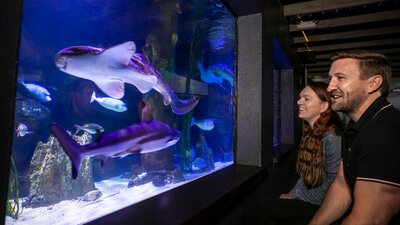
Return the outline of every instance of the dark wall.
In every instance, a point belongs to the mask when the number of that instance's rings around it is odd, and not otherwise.
[[[254,85],[260,85],[261,95],[261,136],[260,140],[251,140],[261,143],[261,151],[258,157],[260,157],[262,166],[271,166],[273,155],[272,143],[273,137],[273,80],[274,58],[273,48],[274,49],[273,43],[277,41],[285,54],[288,62],[292,67],[294,76],[293,78],[294,84],[290,94],[294,96],[298,96],[300,85],[300,81],[303,76],[303,71],[300,59],[292,42],[291,35],[289,31],[289,27],[283,15],[283,11],[278,0],[250,0],[246,1],[232,0],[225,0],[224,3],[232,12],[237,17],[239,22],[243,18],[253,15],[256,17],[261,13],[262,21],[262,36],[261,45],[262,50],[260,55],[262,63],[261,74],[252,77],[260,80],[261,84],[254,83]],[[294,129],[294,144],[298,143],[300,130],[300,122],[297,117],[297,113],[293,113]],[[240,110],[248,110],[249,107],[242,107],[239,102],[237,110],[240,118]],[[240,76],[246,73],[240,73],[243,68],[239,68],[238,80],[239,86],[242,79]],[[256,136],[258,139],[258,127],[254,126]],[[293,101],[293,109],[297,109],[296,101]],[[254,149],[246,149],[254,156]],[[257,67],[258,60],[253,60],[254,64],[253,66]],[[245,155],[239,151],[238,156]],[[238,97],[240,100],[240,87]],[[253,107],[259,107],[256,103]],[[250,50],[247,54],[252,54]],[[249,57],[254,57],[254,55],[250,55]],[[248,73],[253,71],[244,71]],[[240,131],[238,131],[238,136],[240,135]],[[257,146],[256,143],[251,146]],[[245,160],[246,162],[252,160]],[[256,23],[254,26],[258,26]],[[247,34],[250,36],[253,34]],[[253,37],[249,37],[251,40]],[[239,52],[239,58],[241,53]],[[256,118],[250,118],[253,120]]]
[[[1,69],[0,96],[0,104],[1,108],[0,113],[0,142],[1,146],[0,169],[0,193],[7,193],[8,174],[10,159],[8,156],[11,154],[11,148],[13,133],[8,131],[13,130],[13,119],[15,91],[17,64],[17,54],[19,39],[20,23],[20,19],[22,7],[22,2],[19,0],[13,1],[2,1],[0,9],[0,43],[1,47],[0,56]],[[6,203],[6,195],[2,194],[0,196],[0,224],[4,223],[4,215]]]

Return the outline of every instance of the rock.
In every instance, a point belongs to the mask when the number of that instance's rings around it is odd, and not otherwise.
[[[30,163],[29,176],[30,185],[29,190],[29,198],[28,205],[31,207],[37,207],[46,206],[60,202],[60,201],[72,199],[82,196],[90,191],[95,190],[92,168],[92,163],[90,157],[83,160],[80,171],[76,180],[72,180],[71,166],[71,162],[55,137],[51,135],[46,143],[39,142],[36,147],[35,151]],[[89,133],[85,133],[81,136],[72,135],[73,137],[78,143],[82,145],[90,143],[92,139]]]

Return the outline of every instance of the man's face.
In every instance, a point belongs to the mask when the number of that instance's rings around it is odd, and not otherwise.
[[[350,114],[356,113],[362,104],[367,98],[368,94],[367,89],[368,80],[364,81],[360,79],[360,72],[358,67],[357,60],[348,58],[343,59],[339,59],[333,62],[330,68],[329,74],[330,80],[329,85],[327,89],[331,94],[332,104],[331,108],[335,111],[341,111],[345,113]]]

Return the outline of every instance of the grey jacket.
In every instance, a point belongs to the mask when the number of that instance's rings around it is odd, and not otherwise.
[[[299,178],[296,184],[289,194],[292,199],[299,199],[316,205],[320,205],[325,194],[328,188],[333,181],[336,175],[340,161],[341,155],[341,137],[337,135],[330,133],[325,133],[323,139],[323,148],[325,160],[326,176],[325,180],[323,182],[319,187],[308,189],[304,183],[303,179]]]

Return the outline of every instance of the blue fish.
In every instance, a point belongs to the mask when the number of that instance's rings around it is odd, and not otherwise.
[[[217,64],[209,67],[208,70],[213,72],[215,74],[222,77],[225,80],[229,82],[231,86],[233,86],[234,80],[234,75],[233,71],[229,69],[227,65],[223,64]]]
[[[213,71],[209,70],[205,70],[203,66],[199,61],[197,64],[197,66],[200,72],[200,76],[201,80],[209,84],[210,84],[214,83],[219,85],[220,86],[225,89],[226,88],[222,85],[223,81],[223,78],[220,76],[215,75]]]
[[[214,121],[211,119],[205,119],[197,121],[196,121],[193,116],[192,119],[191,126],[195,125],[199,127],[201,130],[205,130],[208,131],[213,129],[214,127]]]
[[[19,80],[19,83],[23,85],[33,96],[42,102],[48,102],[52,100],[50,96],[50,95],[49,91],[45,88],[37,84],[29,83],[27,83],[21,80]]]
[[[106,97],[102,98],[97,98],[94,91],[93,91],[90,102],[91,103],[94,101],[96,101],[102,106],[108,109],[118,112],[123,112],[127,110],[126,104],[122,101],[118,99],[110,98]]]
[[[143,55],[136,53],[136,46],[132,40],[106,49],[88,46],[74,46],[63,49],[55,55],[55,64],[60,70],[71,75],[93,81],[104,93],[113,98],[118,99],[123,98],[125,91],[124,83],[128,83],[133,85],[142,93],[146,93],[152,89],[154,89],[162,95],[165,105],[171,105],[173,112],[180,115],[189,112],[197,105],[199,98],[195,97],[185,100],[180,100],[171,89],[163,80],[159,72],[151,66]]]
[[[120,157],[124,157],[131,154],[145,153],[158,151],[173,145],[179,141],[181,135],[180,131],[176,130],[165,123],[153,119],[149,121],[144,121],[110,133],[103,133],[95,142],[82,146],[77,143],[63,128],[56,124],[50,124],[49,128],[51,132],[58,140],[66,153],[69,157],[72,163],[72,174],[74,180],[77,176],[80,169],[82,160],[87,157],[100,156],[104,162],[109,158]]]

